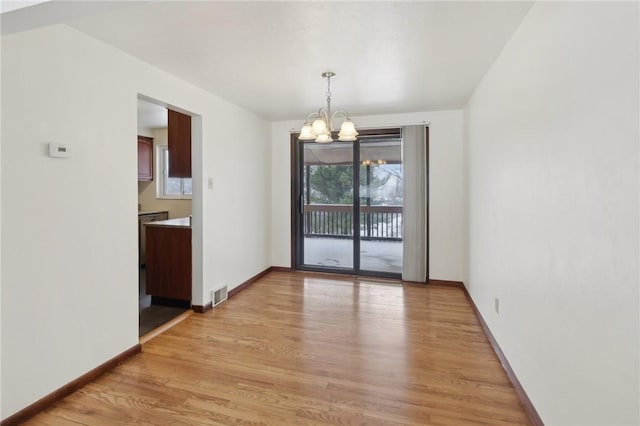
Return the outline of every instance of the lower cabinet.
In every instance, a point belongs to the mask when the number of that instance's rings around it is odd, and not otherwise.
[[[160,226],[151,224],[146,227],[146,293],[158,298],[179,300],[191,302],[192,293],[192,268],[191,227]]]
[[[156,221],[169,220],[168,211],[163,211],[159,212],[143,214],[139,214],[139,266],[145,265],[146,261],[146,228],[145,224]]]

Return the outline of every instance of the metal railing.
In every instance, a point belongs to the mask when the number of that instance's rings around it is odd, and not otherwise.
[[[311,204],[304,206],[304,232],[307,237],[353,238],[353,205],[343,205]],[[364,240],[381,240],[402,241],[402,206],[360,206],[360,238]]]

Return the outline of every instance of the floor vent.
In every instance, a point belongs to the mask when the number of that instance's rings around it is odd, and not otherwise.
[[[214,307],[223,302],[227,300],[228,294],[227,290],[227,286],[225,286],[217,290],[213,291],[212,304],[213,308]]]

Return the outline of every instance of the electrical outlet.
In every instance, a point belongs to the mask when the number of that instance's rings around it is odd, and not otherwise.
[[[499,307],[500,301],[500,299],[496,297],[494,301],[494,306],[496,314],[499,314],[499,310],[500,306]]]

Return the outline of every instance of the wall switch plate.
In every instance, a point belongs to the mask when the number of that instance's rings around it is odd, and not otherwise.
[[[208,178],[208,189],[213,189],[213,178]]]
[[[498,315],[499,313],[499,305],[500,301],[499,298],[496,297],[494,301],[494,305],[495,311]]]

